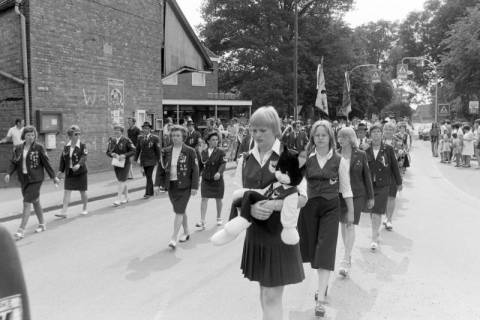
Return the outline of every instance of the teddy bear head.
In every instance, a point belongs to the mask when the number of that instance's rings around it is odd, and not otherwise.
[[[284,145],[284,149],[281,154],[278,161],[275,174],[276,178],[280,183],[288,185],[295,186],[299,185],[303,177],[301,170],[299,167],[298,153],[291,151]]]

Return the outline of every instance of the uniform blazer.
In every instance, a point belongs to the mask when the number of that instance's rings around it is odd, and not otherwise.
[[[27,154],[26,160],[27,172],[27,181],[23,180],[22,168],[23,158],[23,150],[25,143],[22,144],[15,147],[10,165],[8,171],[9,176],[16,171],[18,175],[21,184],[28,183],[40,182],[44,180],[44,171],[45,169],[52,180],[55,176],[55,173],[50,163],[49,159],[43,146],[35,142],[31,146]]]
[[[240,154],[247,153],[252,149],[251,144],[252,144],[250,140],[251,140],[251,136],[252,135],[248,134],[244,136],[242,141],[239,146],[238,153]]]
[[[139,136],[137,146],[136,145],[135,162],[140,158],[140,165],[146,167],[151,166],[155,166],[159,162],[161,151],[160,144],[160,140],[158,136],[150,134],[148,138],[143,135]]]
[[[203,150],[201,153],[201,161],[203,165],[202,178],[209,181],[214,180],[214,176],[218,171],[222,176],[225,169],[226,163],[226,156],[224,151],[217,147],[215,148],[210,156],[208,156],[208,149]]]
[[[130,163],[130,157],[134,155],[136,149],[131,140],[126,137],[122,136],[117,144],[116,138],[110,138],[108,145],[106,155],[112,158],[112,154],[115,153],[119,155],[125,155],[126,158],[125,167]]]
[[[382,143],[379,151],[376,158],[374,156],[373,148],[369,147],[366,152],[369,166],[370,167],[373,185],[378,188],[383,187],[389,186],[394,184],[398,186],[402,184],[402,180],[398,164],[393,147]]]
[[[186,189],[188,188],[198,190],[199,186],[199,169],[197,155],[194,149],[183,144],[177,163],[177,181],[179,189]],[[173,146],[169,146],[162,150],[160,161],[161,165],[157,169],[155,185],[160,186],[168,190],[170,183],[170,171],[171,167]]]
[[[285,135],[283,141],[289,149],[299,152],[303,151],[308,142],[308,138],[306,133],[301,131],[296,133],[295,137],[295,132],[291,131],[288,135]]]
[[[185,143],[188,146],[195,149],[196,148],[199,146],[199,141],[201,137],[201,133],[196,130],[192,131],[194,132],[187,132]]]
[[[372,179],[367,156],[366,152],[361,150],[357,148],[353,148],[352,150],[350,162],[350,182],[354,198],[355,197],[360,197],[364,196],[368,199],[373,199],[374,195]]]
[[[127,135],[130,140],[131,140],[135,147],[138,143],[138,138],[141,133],[141,131],[137,126],[133,126],[132,128],[127,129]]]
[[[78,164],[81,166],[76,172],[70,172],[74,175],[79,175],[87,172],[86,162],[87,158],[88,151],[86,145],[80,142],[80,146],[74,145],[76,146],[66,145],[64,148],[63,152],[60,157],[59,171],[63,173],[69,168],[70,160],[70,151],[73,146],[74,149],[72,155],[71,161],[72,167]]]

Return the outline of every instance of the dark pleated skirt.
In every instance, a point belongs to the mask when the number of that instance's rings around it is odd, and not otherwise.
[[[127,160],[124,168],[114,166],[114,170],[116,177],[119,182],[123,182],[127,181],[130,169],[130,162]]]
[[[178,187],[178,183],[175,181],[171,181],[169,187],[168,192],[169,198],[172,204],[175,214],[185,214],[186,212],[186,208],[188,204],[190,197],[191,193],[191,189],[189,188],[183,189],[179,189]]]
[[[361,214],[366,208],[366,200],[364,196],[359,196],[361,197],[355,197],[353,198],[354,210],[354,225],[358,225],[360,220]],[[340,205],[341,209],[340,218],[340,222],[345,223],[347,223],[347,216],[348,208],[347,208],[345,200],[340,196]]]
[[[391,186],[387,186],[385,187],[379,187],[381,188],[374,187],[374,199],[375,203],[373,208],[371,210],[367,210],[367,212],[378,214],[382,214],[382,215],[386,213],[387,204],[390,190]]]
[[[74,191],[86,191],[88,187],[88,178],[87,173],[83,173],[79,175],[74,175],[69,172],[70,171],[69,169],[67,173],[65,176],[64,188],[65,190]]]
[[[39,199],[41,186],[42,185],[42,181],[38,182],[34,182],[32,183],[26,182],[28,183],[22,183],[21,187],[23,199],[24,202],[28,203],[32,203],[36,200]]]
[[[305,278],[304,273],[299,245],[287,245],[282,242],[280,235],[282,229],[279,212],[274,212],[269,219],[274,219],[268,222],[269,229],[266,228],[267,224],[258,224],[254,222],[247,230],[243,251],[241,266],[244,277],[257,282],[264,287],[274,287],[297,283],[301,282]],[[271,225],[276,226],[271,230]]]
[[[202,198],[206,198],[223,199],[224,195],[224,181],[222,176],[218,181],[212,180],[206,180],[202,178],[201,187],[201,196]]]

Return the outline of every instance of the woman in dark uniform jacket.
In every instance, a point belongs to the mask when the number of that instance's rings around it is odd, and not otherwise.
[[[369,167],[367,157],[365,152],[359,149],[356,134],[353,128],[349,127],[343,127],[338,133],[338,140],[340,147],[339,152],[345,160],[349,161],[349,168],[350,182],[353,195],[354,215],[353,224],[348,222],[347,215],[348,210],[344,200],[341,196],[341,212],[340,217],[342,237],[344,243],[345,253],[339,271],[340,274],[345,277],[347,276],[351,267],[351,255],[355,239],[355,226],[359,224],[361,214],[366,208],[371,209],[374,204],[373,186]]]
[[[184,233],[178,241],[184,242],[190,239],[186,209],[190,196],[197,193],[199,182],[199,171],[197,154],[195,150],[184,144],[186,133],[184,126],[175,125],[170,128],[170,137],[173,144],[163,149],[160,161],[160,166],[157,170],[156,180],[155,184],[160,189],[168,191],[169,198],[173,206],[175,214],[173,233],[171,240],[168,245],[175,250],[180,229],[183,225]]]
[[[201,221],[195,225],[201,229],[205,229],[205,222],[208,200],[212,198],[216,200],[217,216],[217,225],[222,225],[221,213],[222,211],[222,200],[224,196],[224,183],[223,174],[226,164],[226,153],[218,147],[219,139],[219,134],[216,132],[211,132],[207,137],[206,142],[208,146],[205,150],[202,151],[200,156],[203,166],[201,188]]]
[[[280,211],[283,204],[283,200],[270,200],[258,202],[252,206],[251,216],[259,220],[268,220],[269,224],[259,223],[252,224],[247,230],[244,245],[241,266],[242,271],[245,277],[252,281],[260,282],[260,298],[263,311],[263,319],[273,320],[282,319],[283,315],[282,297],[285,285],[298,283],[304,280],[304,275],[299,245],[285,245],[281,239],[282,225],[280,219]],[[261,107],[251,116],[250,127],[255,144],[253,149],[240,158],[237,170],[237,179],[241,181],[241,188],[262,189],[276,181],[275,174],[275,167],[280,155],[281,143],[277,138],[281,137],[280,120],[276,111],[273,107]]]
[[[114,131],[114,136],[109,139],[106,155],[112,158],[112,163],[118,183],[118,197],[112,205],[117,206],[128,202],[128,192],[127,181],[131,164],[130,159],[135,153],[136,149],[131,140],[124,136],[124,128],[119,125],[114,125],[113,129]]]
[[[39,199],[40,193],[40,189],[44,179],[44,170],[46,170],[50,178],[54,179],[55,185],[59,182],[51,165],[48,157],[43,146],[37,143],[36,144],[37,132],[34,126],[28,126],[23,129],[22,138],[25,142],[15,147],[12,159],[8,170],[8,174],[5,177],[5,182],[9,183],[11,174],[17,172],[18,178],[20,182],[23,198],[23,211],[21,224],[15,236],[18,241],[24,237],[24,231],[29,219],[31,211],[31,204],[33,204],[34,210],[39,222],[38,226],[35,230],[36,233],[42,232],[46,230],[46,225],[44,221],[43,212]]]
[[[71,195],[71,191],[79,191],[81,196],[83,206],[82,211],[82,215],[88,214],[87,209],[88,198],[86,193],[88,184],[87,179],[87,170],[86,163],[88,151],[86,145],[80,141],[80,129],[77,125],[73,125],[67,130],[67,134],[70,139],[64,148],[63,152],[60,157],[60,162],[58,176],[59,178],[61,174],[65,174],[63,207],[61,213],[55,216],[62,218],[67,218],[67,211],[70,201]]]
[[[375,125],[370,128],[370,136],[372,140],[372,144],[366,151],[373,182],[375,203],[373,208],[370,210],[372,222],[372,237],[371,250],[373,251],[378,248],[379,229],[381,224],[382,217],[386,212],[391,185],[394,184],[398,190],[402,190],[402,179],[393,147],[382,142],[382,131],[381,127]]]
[[[316,303],[315,310],[315,316],[324,316],[326,311],[324,305],[324,294],[326,294],[330,274],[334,269],[338,234],[340,205],[339,193],[341,193],[348,207],[347,222],[352,224],[354,219],[353,196],[350,183],[349,164],[336,151],[335,135],[330,123],[324,119],[314,123],[311,132],[309,146],[309,155],[305,165],[305,177],[308,200],[306,205],[300,212],[298,227],[300,238],[300,246],[303,262],[310,263],[311,267],[317,271],[318,279],[318,290],[315,296]]]

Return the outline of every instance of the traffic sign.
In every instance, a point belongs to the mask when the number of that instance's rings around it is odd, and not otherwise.
[[[372,76],[372,83],[375,84],[377,83],[381,83],[381,76],[379,71],[378,70],[374,70],[372,73],[371,78]]]
[[[469,113],[471,114],[475,114],[479,112],[479,105],[480,105],[479,101],[470,101],[469,104]]]
[[[407,80],[408,78],[408,65],[404,64],[401,64],[397,65],[397,78],[400,80]]]
[[[450,105],[446,104],[439,104],[438,107],[440,116],[441,115],[446,115],[446,116],[450,115]]]

